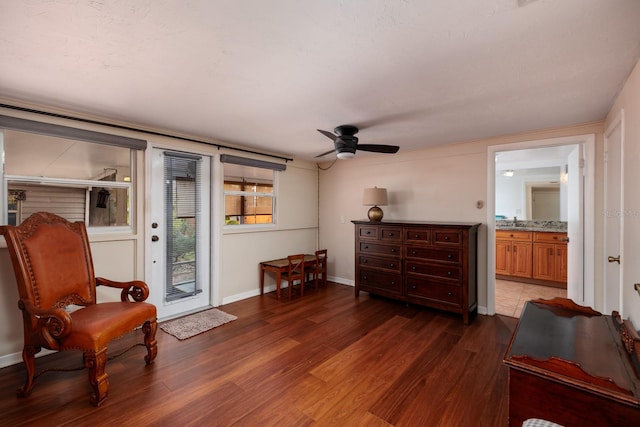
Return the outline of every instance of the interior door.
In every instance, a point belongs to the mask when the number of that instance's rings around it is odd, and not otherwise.
[[[157,308],[159,318],[165,318],[196,310],[210,305],[211,282],[210,277],[210,157],[176,152],[154,148],[152,152],[151,205],[150,231],[151,279],[150,283],[152,287],[150,298]]]
[[[604,274],[605,278],[604,289],[604,312],[609,314],[613,310],[621,311],[622,305],[622,294],[621,271],[623,259],[621,253],[623,230],[623,210],[621,193],[622,183],[622,133],[623,122],[617,119],[605,133],[605,208],[604,231],[605,247]]]

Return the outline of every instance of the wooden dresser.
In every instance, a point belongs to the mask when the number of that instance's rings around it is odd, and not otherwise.
[[[361,290],[414,304],[426,306],[461,314],[465,324],[469,324],[472,314],[477,311],[477,231],[480,223],[451,223],[437,222],[391,221],[374,222],[366,221],[352,221],[355,225],[355,294],[357,298]]]
[[[622,321],[616,312],[609,316],[578,305],[567,299],[558,298],[551,300],[536,300],[527,302],[503,361],[509,369],[509,426],[521,426],[525,419],[538,418],[554,422],[566,427],[579,426],[640,426],[640,385],[638,355],[640,348],[640,338],[629,321]]]

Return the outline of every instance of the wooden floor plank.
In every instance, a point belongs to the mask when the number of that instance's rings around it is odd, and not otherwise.
[[[24,381],[23,364],[0,369],[0,425],[145,426],[149,425],[266,426],[428,426],[507,425],[507,372],[501,361],[517,320],[500,316],[479,316],[467,327],[458,316],[396,302],[362,293],[355,299],[352,287],[330,283],[321,289],[305,288],[305,295],[277,301],[273,292],[218,308],[239,317],[234,321],[182,342],[158,329],[159,356],[151,367],[144,364],[144,347],[136,348],[107,363],[110,385],[109,398],[98,409],[89,405],[87,372],[48,372],[38,378],[31,397],[21,399],[15,398],[15,391]],[[81,367],[82,361],[80,353],[68,352],[37,358],[37,369]],[[137,341],[140,336],[129,335],[111,344],[109,351],[113,355]]]

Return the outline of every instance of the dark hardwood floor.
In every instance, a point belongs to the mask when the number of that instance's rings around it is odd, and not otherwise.
[[[478,315],[470,326],[463,325],[461,317],[429,309],[410,306],[363,293],[355,300],[353,287],[329,283],[326,288],[305,290],[305,296],[277,301],[273,293],[227,305],[219,308],[238,317],[235,321],[182,342],[158,329],[158,356],[153,365],[144,366],[144,347],[137,347],[106,364],[110,382],[109,398],[98,408],[90,406],[86,370],[71,372],[48,372],[38,378],[31,397],[16,399],[14,390],[23,383],[24,371],[22,364],[0,369],[0,425],[183,426],[322,426],[507,426],[507,371],[501,360],[518,320],[508,317]],[[71,368],[81,365],[81,353],[67,352],[37,358],[37,370],[55,367]],[[130,346],[140,335],[123,337],[109,348],[111,354]]]

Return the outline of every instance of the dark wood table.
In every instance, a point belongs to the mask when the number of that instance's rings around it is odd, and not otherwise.
[[[265,271],[269,271],[275,273],[276,277],[276,293],[277,299],[280,299],[281,280],[281,276],[282,272],[286,272],[288,268],[288,258],[281,258],[273,260],[260,262],[261,277],[260,278],[260,294],[262,295],[264,292],[264,277]],[[316,259],[315,255],[311,254],[305,254],[304,260],[305,264],[310,263],[315,263]]]
[[[576,304],[564,297],[551,300],[537,300],[527,302],[504,359],[504,363],[509,369],[509,426],[521,426],[526,419],[537,418],[548,420],[565,426],[640,426],[640,380],[637,356],[640,349],[640,338],[629,321],[622,321],[616,311],[609,316]]]

